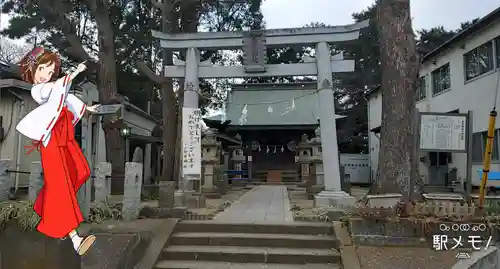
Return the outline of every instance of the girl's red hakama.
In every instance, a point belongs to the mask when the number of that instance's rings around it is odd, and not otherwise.
[[[50,133],[51,136],[48,145],[40,147],[42,165],[44,176],[44,184],[36,200],[34,207],[35,212],[42,218],[37,228],[38,231],[50,237],[57,238],[62,238],[68,235],[69,232],[77,228],[83,220],[82,214],[76,196],[77,191],[90,176],[90,171],[88,163],[80,148],[79,144],[75,139],[73,120],[75,115],[65,106],[62,110],[55,124]]]

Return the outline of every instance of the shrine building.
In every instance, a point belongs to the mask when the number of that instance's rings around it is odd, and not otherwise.
[[[305,138],[310,139],[319,135],[319,98],[317,94],[317,81],[281,84],[238,84],[232,85],[232,89],[228,95],[225,106],[226,120],[218,116],[205,118],[204,121],[209,128],[215,128],[231,137],[236,137],[241,140],[241,145],[234,144],[228,147],[229,156],[234,156],[234,150],[246,157],[242,163],[237,158],[228,158],[227,169],[244,170],[249,170],[251,181],[256,182],[266,181],[297,182],[301,181],[301,168],[298,161],[298,148]],[[337,115],[337,127],[341,129],[343,116]],[[317,148],[321,156],[321,144],[317,143]]]

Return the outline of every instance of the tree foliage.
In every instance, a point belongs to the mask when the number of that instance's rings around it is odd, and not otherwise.
[[[14,39],[24,38],[39,46],[43,46],[58,52],[62,56],[65,70],[71,68],[79,62],[90,58],[96,63],[91,67],[96,72],[88,74],[88,78],[95,81],[100,91],[101,102],[109,102],[116,93],[126,96],[130,102],[145,110],[151,104],[152,112],[157,116],[163,116],[160,99],[166,99],[165,91],[161,91],[145,74],[137,70],[136,62],[143,62],[155,74],[161,73],[162,53],[158,43],[151,35],[151,30],[161,30],[162,19],[171,20],[173,32],[196,31],[198,27],[209,31],[232,30],[241,30],[259,27],[263,21],[260,11],[260,1],[252,1],[246,4],[222,3],[215,1],[200,2],[172,1],[171,9],[163,19],[160,10],[156,9],[151,0],[136,0],[118,1],[96,0],[80,1],[70,0],[26,1],[6,0],[1,4],[2,12],[11,15],[9,26],[0,33]],[[227,82],[223,81],[216,83],[202,80],[200,84],[201,93],[200,104],[202,109],[219,107],[227,89]],[[110,145],[109,141],[123,141],[116,137],[109,139],[107,134],[107,156],[121,155],[118,150],[123,151],[124,146],[117,142]],[[210,59],[214,62],[225,61],[220,52],[202,52],[203,60]],[[117,162],[123,162],[116,159],[112,162],[114,171],[124,171]],[[170,104],[179,107],[179,99]],[[179,94],[174,94],[167,98],[174,98]],[[183,84],[172,80],[170,83]],[[176,56],[183,59],[182,53]]]
[[[13,39],[25,39],[29,42],[51,49],[60,53],[65,69],[71,68],[88,56],[95,61],[99,61],[99,30],[90,6],[83,1],[64,1],[50,1],[39,6],[38,1],[4,1],[1,12],[11,14],[10,25],[0,33]],[[151,94],[144,94],[144,87],[145,77],[140,75],[135,69],[130,59],[142,59],[150,61],[157,59],[153,53],[153,40],[148,29],[156,24],[154,14],[151,13],[151,6],[148,1],[133,0],[123,7],[122,1],[109,1],[109,19],[113,26],[113,32],[116,49],[116,63],[118,71],[118,85],[117,89],[119,93],[128,97],[130,101],[141,108],[146,109],[146,104],[151,98]],[[57,12],[45,11],[51,2],[57,7],[65,8],[68,25],[62,27],[58,24],[59,20]],[[69,41],[75,37],[85,51],[79,52]],[[90,74],[90,79],[95,81],[95,74]],[[75,36],[67,35],[64,31],[74,34]]]

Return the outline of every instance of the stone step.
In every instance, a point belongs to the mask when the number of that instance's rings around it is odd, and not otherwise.
[[[189,232],[194,233],[202,231],[206,233],[246,233],[269,234],[291,234],[314,235],[332,235],[333,231],[332,224],[328,223],[302,222],[274,223],[265,222],[261,223],[231,222],[209,220],[205,221],[185,220],[180,222],[176,225],[175,232]]]
[[[339,245],[338,240],[329,235],[307,235],[285,234],[268,234],[246,233],[199,233],[195,232],[191,233],[179,232],[181,233],[174,233],[170,240],[170,245],[201,245],[224,246],[241,246],[264,247],[309,248],[326,249],[337,248]]]
[[[258,268],[267,269],[338,269],[342,268],[338,265],[332,264],[281,264],[259,263],[242,263],[220,262],[196,261],[161,261],[152,269],[260,269]]]
[[[246,182],[244,183],[247,185],[253,185],[251,186],[258,185],[281,185],[290,186],[294,186],[300,183],[299,181],[293,181],[285,182],[287,181],[268,183],[265,178],[263,181],[253,179],[252,181]]]
[[[232,246],[198,246],[184,245],[180,246],[174,245],[165,248],[160,256],[160,260],[174,260],[217,261],[244,263],[277,263],[294,264],[321,263],[325,264],[330,263],[339,263],[341,258],[340,253],[336,250],[293,248],[238,247]]]

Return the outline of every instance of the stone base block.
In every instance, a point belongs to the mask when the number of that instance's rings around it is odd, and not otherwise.
[[[188,211],[186,207],[176,207],[172,209],[172,217],[175,218],[184,219]]]
[[[308,185],[306,189],[308,196],[308,197],[310,200],[314,199],[315,195],[323,191],[324,190],[324,186],[322,185]]]
[[[365,196],[368,200],[368,204],[370,207],[387,208],[396,206],[401,199],[402,195],[397,193],[392,194],[369,195]]]
[[[202,189],[202,193],[207,196],[215,194],[219,194],[219,193],[218,189],[214,187],[214,188],[203,187]]]
[[[335,211],[346,211],[355,206],[356,199],[345,192],[341,191],[323,191],[314,196],[314,207],[326,207],[330,210]]]
[[[172,208],[174,205],[175,182],[171,181],[160,181],[158,184],[158,199],[159,207],[164,208]]]
[[[204,192],[203,194],[206,198],[217,199],[218,199],[222,197],[222,194],[217,192],[212,192],[208,193]]]
[[[206,205],[206,197],[203,195],[192,195],[194,196],[187,197],[187,208],[204,208]]]

